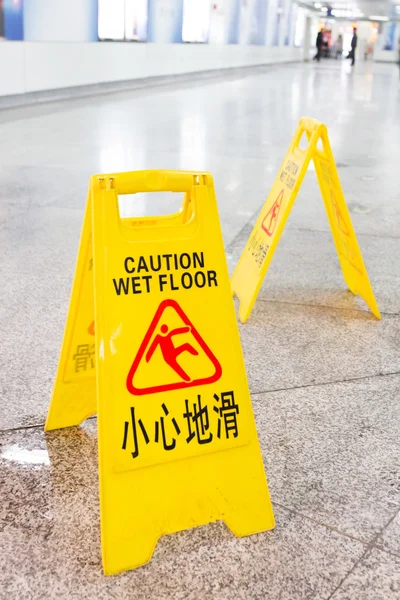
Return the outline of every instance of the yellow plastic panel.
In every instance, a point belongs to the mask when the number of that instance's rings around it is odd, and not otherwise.
[[[315,148],[313,159],[320,187],[336,248],[346,284],[352,293],[363,298],[373,314],[380,320],[380,313],[364,263],[345,200],[336,166],[329,141],[326,127],[321,124],[320,137],[322,144],[322,150]]]
[[[212,178],[210,174],[160,171],[144,171],[92,177],[89,206],[93,213],[93,263],[94,273],[96,385],[98,421],[101,531],[104,571],[109,574],[137,567],[149,561],[160,536],[222,519],[236,536],[243,536],[271,529],[274,521],[255,425],[230,288]],[[185,193],[184,209],[176,216],[153,219],[120,219],[117,194],[145,191],[176,191]],[[64,427],[71,419],[60,404],[61,395],[54,394],[48,421]],[[79,282],[76,276],[66,335],[70,339],[69,326],[79,309]],[[67,364],[70,356],[66,349],[59,366]],[[67,389],[64,380],[57,378],[56,388]],[[76,394],[74,411],[82,404],[82,398]]]
[[[51,402],[46,422],[45,429],[50,430],[79,424],[88,417],[96,413],[96,384],[95,351],[94,299],[93,284],[92,215],[90,193],[86,207],[70,304],[55,383]]]
[[[93,289],[93,257],[91,197],[89,193],[87,201],[72,292],[58,369],[51,402],[44,430],[51,430],[79,424],[97,411],[96,399],[95,336],[94,298]],[[122,221],[128,225],[134,223],[138,226],[147,227],[166,227],[181,223],[190,218],[192,210],[190,195],[186,194],[181,210],[174,214],[165,216],[133,218],[126,218]]]
[[[234,272],[232,279],[232,291],[240,299],[239,317],[242,322],[246,321],[250,315],[259,291],[288,217],[304,177],[317,140],[317,128],[310,129],[314,132],[305,149],[301,149],[299,145],[305,132],[305,126],[310,124],[300,123],[277,176]]]

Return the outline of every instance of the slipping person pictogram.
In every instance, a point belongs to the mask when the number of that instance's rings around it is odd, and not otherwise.
[[[262,228],[270,238],[274,233],[283,199],[284,193],[283,189],[279,194],[277,198],[268,212],[264,218],[262,222]]]
[[[222,374],[222,369],[220,363],[201,335],[176,300],[167,299],[160,304],[138,350],[128,374],[126,383],[128,391],[134,395],[143,395],[214,383],[219,380]],[[179,344],[180,336],[186,336],[183,343]],[[159,348],[161,355],[155,352]]]
[[[189,343],[185,343],[180,346],[175,346],[172,338],[175,336],[191,332],[191,328],[188,326],[177,328],[170,331],[169,332],[167,324],[163,324],[161,327],[161,334],[157,334],[149,350],[146,354],[146,362],[148,363],[153,355],[158,346],[159,347],[166,363],[186,382],[190,382],[191,378],[182,368],[177,361],[177,359],[184,351],[196,357],[199,353]]]

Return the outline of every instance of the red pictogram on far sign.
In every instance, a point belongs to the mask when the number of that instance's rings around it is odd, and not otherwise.
[[[127,377],[127,390],[134,395],[142,395],[214,383],[222,376],[222,368],[219,362],[199,333],[182,309],[175,300],[167,299],[160,304],[138,351]],[[167,370],[163,369],[165,380],[160,380],[151,368],[151,362],[157,354],[169,368]],[[182,364],[182,359],[189,357],[193,359],[187,363],[189,367]],[[140,383],[136,381],[139,377],[140,369],[146,374],[141,376]]]
[[[284,194],[284,190],[282,189],[272,206],[263,220],[261,225],[263,230],[267,233],[267,235],[271,237],[275,230],[279,214],[283,199]]]

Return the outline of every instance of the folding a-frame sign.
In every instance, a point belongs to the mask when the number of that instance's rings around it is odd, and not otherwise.
[[[236,536],[246,536],[273,528],[274,520],[254,418],[231,292],[212,176],[205,172],[137,171],[95,176],[91,180],[70,307],[55,385],[46,425],[46,431],[78,424],[96,411],[98,416],[100,507],[103,564],[106,575],[141,566],[150,560],[157,540],[163,535],[222,519]],[[119,212],[119,195],[163,191],[184,192],[182,210],[173,215],[122,219]]]
[[[320,188],[345,282],[352,293],[362,297],[374,315],[380,320],[380,314],[363,260],[342,190],[339,177],[330,145],[326,126],[315,120],[303,117],[300,122],[283,163],[234,272],[231,283],[232,291],[240,300],[239,317],[243,323],[248,319],[289,215],[311,160],[313,160]],[[307,140],[307,146],[304,150],[298,145],[305,136]]]

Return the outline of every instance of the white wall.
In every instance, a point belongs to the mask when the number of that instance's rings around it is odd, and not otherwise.
[[[378,35],[373,54],[373,59],[378,62],[399,62],[399,55],[398,48],[400,32],[400,24],[398,21],[395,26],[392,21],[387,23],[383,23],[381,31]],[[392,27],[395,27],[394,36],[394,46],[393,50],[386,50],[384,49],[390,38],[391,38]]]
[[[275,41],[275,34],[276,22],[277,16],[278,4],[277,0],[269,0],[268,5],[268,11],[266,29],[266,43],[272,46]]]
[[[374,61],[379,62],[389,62],[394,63],[399,62],[399,53],[396,51],[386,51],[384,50],[374,49],[373,58]]]
[[[0,46],[0,96],[57,89],[76,86],[137,79],[149,77],[180,74],[219,69],[269,64],[291,61],[301,61],[303,49],[287,47],[283,48],[262,46],[181,44],[83,43],[55,43],[3,42]]]
[[[180,43],[182,35],[183,0],[151,0],[148,4],[148,41],[160,43]]]
[[[24,40],[29,41],[90,41],[97,40],[97,0],[24,0]]]
[[[212,2],[210,10],[210,21],[208,41],[212,44],[222,44],[227,43],[230,11],[233,4],[232,0],[220,0],[217,2]]]
[[[251,36],[251,32],[253,25],[252,18],[253,20],[253,10],[254,0],[250,0],[241,3],[240,8],[240,14],[239,18],[240,20],[239,39],[239,43],[244,45],[247,44]]]
[[[10,95],[23,93],[25,90],[25,78],[24,76],[25,62],[24,43],[20,42],[0,42],[0,95]]]

